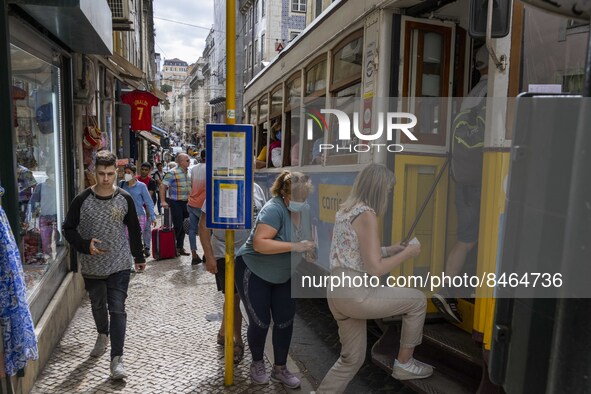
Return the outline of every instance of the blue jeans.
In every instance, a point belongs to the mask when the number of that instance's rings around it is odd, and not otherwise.
[[[201,214],[201,209],[197,208],[187,205],[187,209],[189,214],[190,225],[189,232],[189,239],[191,251],[197,251],[197,246],[196,237],[198,233],[198,229],[199,221]]]
[[[125,309],[125,301],[127,297],[127,292],[130,279],[130,270],[124,270],[115,273],[104,279],[98,279],[84,278],[85,284],[85,288],[88,292],[91,303],[92,313],[98,333],[110,335],[111,349],[111,359],[117,356],[122,356],[125,337],[127,315]]]

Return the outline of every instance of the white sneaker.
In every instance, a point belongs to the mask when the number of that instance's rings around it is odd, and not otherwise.
[[[405,364],[402,364],[396,359],[394,363],[392,375],[395,379],[400,380],[407,380],[427,378],[433,374],[433,367],[427,364],[421,362],[412,358]]]
[[[98,334],[94,347],[90,353],[91,358],[92,357],[99,357],[103,355],[106,351],[109,341],[109,337],[105,334]]]
[[[115,356],[111,362],[110,365],[111,376],[110,376],[112,380],[119,380],[127,378],[127,374],[125,370],[123,365],[122,356]]]

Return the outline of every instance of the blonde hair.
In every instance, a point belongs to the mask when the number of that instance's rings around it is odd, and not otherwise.
[[[299,194],[305,192],[306,195],[313,190],[313,186],[308,176],[300,172],[292,172],[284,169],[279,175],[274,182],[271,188],[271,192],[273,196],[283,196],[294,193]]]
[[[362,203],[372,208],[378,216],[386,212],[388,201],[388,194],[389,190],[395,183],[395,177],[393,173],[383,165],[375,164],[368,164],[357,176],[353,185],[351,193],[345,202],[341,204],[340,209],[347,211],[357,204]]]

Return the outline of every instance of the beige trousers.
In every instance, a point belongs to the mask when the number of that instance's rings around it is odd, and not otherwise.
[[[402,326],[400,342],[401,347],[410,348],[419,345],[422,340],[423,326],[426,313],[426,300],[424,294],[417,289],[401,288],[378,287],[372,288],[336,290],[328,294],[328,303],[331,311],[338,324],[340,341],[342,346],[339,358],[324,378],[316,392],[318,394],[336,394],[343,393],[349,383],[364,363],[367,345],[366,320],[371,319],[378,319],[391,316],[402,315]],[[354,275],[360,273],[350,270],[342,270],[346,273]]]

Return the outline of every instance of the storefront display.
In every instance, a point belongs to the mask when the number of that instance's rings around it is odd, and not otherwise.
[[[19,210],[23,257],[23,267],[28,293],[32,292],[65,245],[60,235],[61,225],[64,215],[63,200],[64,190],[62,174],[62,132],[60,110],[60,69],[53,65],[14,45],[11,45],[12,83],[12,95],[14,106],[16,137],[17,178],[19,190]]]

